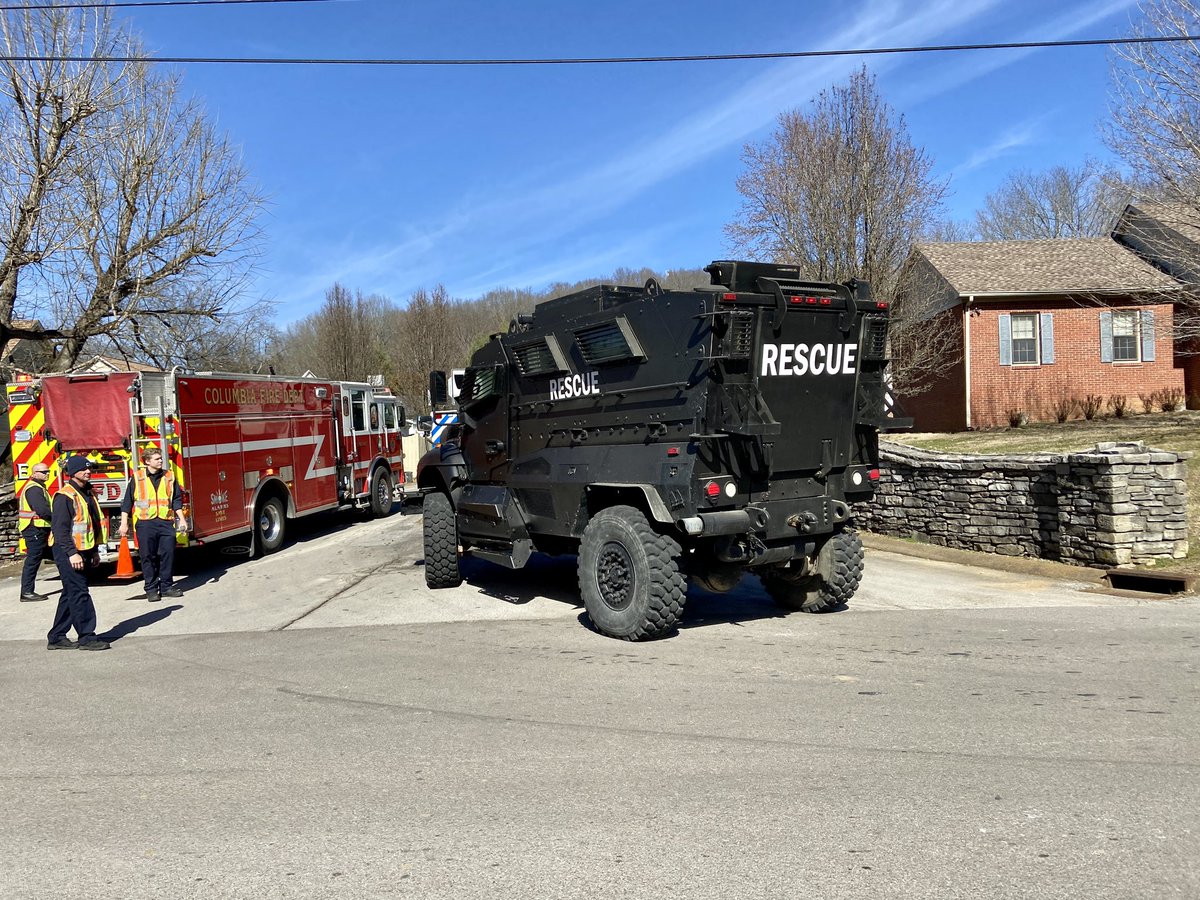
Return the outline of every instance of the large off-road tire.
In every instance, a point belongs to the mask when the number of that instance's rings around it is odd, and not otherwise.
[[[682,572],[682,549],[676,541],[653,530],[642,512],[628,506],[617,506],[603,510],[589,522],[583,534],[579,549],[578,569],[580,590],[589,618],[600,633],[616,638],[633,641],[659,637],[673,630],[680,620],[686,596],[686,580]]]
[[[371,514],[378,519],[390,514],[393,506],[392,483],[390,475],[383,467],[378,467],[372,477],[370,489],[370,506]]]
[[[270,497],[259,504],[255,520],[255,532],[261,552],[265,555],[275,552],[283,545],[286,529],[286,512],[282,501],[276,497]]]
[[[424,568],[426,584],[431,588],[455,587],[463,583],[458,552],[458,539],[456,517],[449,496],[438,491],[425,495],[423,502],[423,518]]]
[[[769,570],[761,574],[762,583],[773,600],[783,608],[812,613],[823,613],[843,608],[855,593],[861,581],[864,563],[862,542],[855,531],[843,531],[830,537],[821,550],[818,556],[815,574],[796,579],[789,578],[784,570]]]

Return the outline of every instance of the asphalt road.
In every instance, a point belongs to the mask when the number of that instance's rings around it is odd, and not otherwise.
[[[520,574],[474,564],[463,587],[431,594],[422,585],[418,516],[375,522],[321,521],[274,557],[245,561],[217,551],[182,555],[184,599],[151,607],[130,584],[95,588],[102,629],[116,639],[109,653],[46,652],[43,645],[53,603],[17,604],[15,580],[0,582],[0,897],[795,897],[1147,898],[1200,896],[1199,601],[1110,596],[1086,582],[968,567],[872,550],[865,583],[848,611],[822,616],[780,615],[750,579],[730,595],[691,594],[683,627],[670,639],[633,645],[602,638],[582,625],[571,560],[547,560]]]

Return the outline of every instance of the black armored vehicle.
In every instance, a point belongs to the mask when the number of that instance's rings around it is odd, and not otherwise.
[[[432,588],[457,586],[464,552],[512,568],[523,567],[533,552],[578,555],[580,591],[589,617],[600,633],[634,641],[663,635],[680,621],[689,576],[709,590],[729,591],[749,568],[783,607],[818,613],[846,604],[858,587],[863,567],[862,544],[851,526],[851,503],[871,498],[878,479],[878,433],[901,425],[886,409],[888,304],[874,301],[864,281],[834,284],[803,281],[796,267],[720,260],[706,267],[712,285],[688,291],[663,291],[654,279],[639,287],[601,285],[541,303],[474,354],[459,395],[460,432],[421,459],[416,477],[424,498],[425,581]],[[432,376],[433,404],[446,380]]]

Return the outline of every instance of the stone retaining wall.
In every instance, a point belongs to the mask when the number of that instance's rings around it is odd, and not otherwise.
[[[855,509],[858,526],[877,533],[918,539],[945,546],[1017,556],[1030,556],[1089,566],[1105,567],[1146,564],[1160,559],[1183,558],[1188,552],[1187,525],[1186,454],[1146,448],[1142,443],[1102,443],[1091,451],[1063,455],[993,456],[950,455],[882,442],[880,487],[874,500]]]

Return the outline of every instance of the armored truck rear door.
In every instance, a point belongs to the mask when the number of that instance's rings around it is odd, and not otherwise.
[[[781,429],[774,446],[772,468],[776,472],[824,470],[848,466],[852,449],[859,357],[858,317],[854,314],[853,302],[840,297],[793,297],[777,327],[780,310],[762,310],[759,321],[754,373],[762,397]]]

